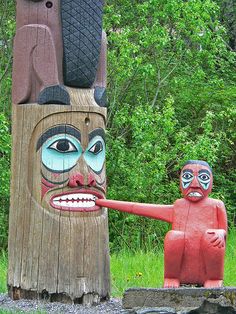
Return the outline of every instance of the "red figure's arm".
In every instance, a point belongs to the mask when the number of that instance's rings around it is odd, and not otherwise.
[[[211,235],[212,235],[212,237],[210,241],[213,247],[224,248],[225,246],[226,237],[227,233],[227,217],[225,207],[223,202],[219,201],[217,201],[217,214],[218,228],[216,229],[208,229],[207,233]]]
[[[217,208],[218,224],[219,229],[222,229],[226,231],[227,234],[227,219],[226,210],[223,202],[222,201],[218,201]]]
[[[165,221],[169,223],[173,223],[173,205],[163,205],[147,204],[143,204],[130,202],[118,201],[101,199],[97,199],[96,201],[96,205],[103,207],[107,207],[113,209],[137,215],[156,219]]]

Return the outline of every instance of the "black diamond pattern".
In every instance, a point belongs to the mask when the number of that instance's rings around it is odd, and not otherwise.
[[[64,84],[68,86],[86,88],[91,87],[95,80],[98,64],[101,46],[102,28],[103,0],[61,0],[62,32],[63,36],[64,56],[63,64],[64,78]]]

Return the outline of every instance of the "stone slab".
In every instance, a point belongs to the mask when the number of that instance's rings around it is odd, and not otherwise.
[[[169,289],[163,288],[159,289],[145,288],[132,288],[125,291],[123,298],[123,308],[126,309],[149,308],[167,307],[172,308],[178,311],[179,310],[189,308],[197,308],[201,307],[204,303],[209,302],[225,307],[236,308],[236,287],[230,287],[216,288],[212,289],[183,287],[176,289]]]

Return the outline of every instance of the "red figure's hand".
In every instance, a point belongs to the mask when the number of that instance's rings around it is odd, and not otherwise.
[[[214,229],[206,231],[208,234],[212,235],[210,242],[214,247],[223,248],[225,247],[226,234],[225,230],[221,229],[216,230]]]

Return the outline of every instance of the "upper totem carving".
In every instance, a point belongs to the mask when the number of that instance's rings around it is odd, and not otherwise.
[[[83,0],[17,0],[17,30],[14,43],[13,88],[13,102],[16,104],[31,103],[48,104],[70,104],[70,96],[65,86],[77,88],[95,88],[95,100],[100,106],[104,105],[105,98],[106,76],[106,42],[105,33],[102,32],[102,24],[103,0],[93,0],[89,1]]]

